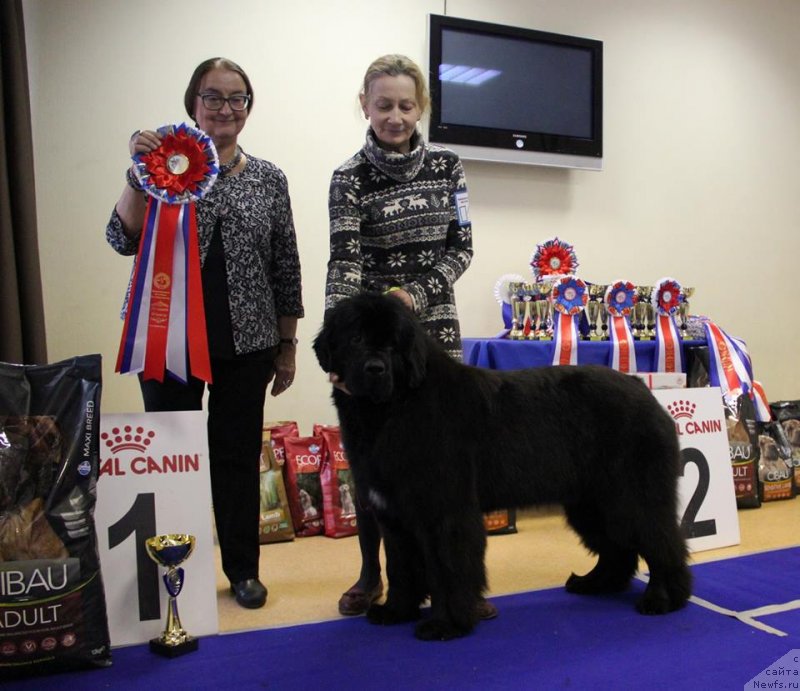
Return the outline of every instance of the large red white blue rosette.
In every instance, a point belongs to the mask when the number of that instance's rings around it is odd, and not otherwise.
[[[731,336],[711,321],[706,319],[704,323],[709,351],[709,385],[720,387],[724,400],[731,405],[735,404],[738,397],[744,393],[753,401],[757,420],[761,422],[769,422],[772,418],[767,397],[761,384],[754,379],[751,359],[744,341]]]
[[[658,372],[683,372],[681,338],[674,318],[680,304],[680,285],[675,279],[667,277],[661,279],[655,284],[651,297],[651,301],[655,311],[656,319],[655,331],[656,335],[656,343],[655,360]]]
[[[635,373],[637,369],[634,341],[629,322],[629,318],[638,299],[636,288],[630,281],[617,280],[607,288],[604,298],[605,307],[609,315],[609,329],[611,348],[609,366],[625,373]]]
[[[119,373],[143,373],[143,378],[163,381],[165,371],[184,383],[190,375],[211,383],[211,377],[201,279],[195,208],[194,203],[210,191],[219,173],[217,152],[211,139],[202,131],[181,124],[164,126],[158,129],[162,144],[154,151],[134,155],[134,174],[144,191],[149,195],[116,367]]]
[[[559,278],[554,282],[551,295],[554,310],[556,313],[554,321],[554,352],[552,364],[556,365],[577,364],[578,338],[578,317],[588,301],[588,294],[585,282],[575,276],[570,275]]]
[[[573,246],[567,242],[555,237],[538,244],[531,258],[530,265],[533,273],[537,281],[542,281],[556,276],[571,275],[576,273],[579,264]]]

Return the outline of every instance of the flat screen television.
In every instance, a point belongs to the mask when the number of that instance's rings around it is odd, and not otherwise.
[[[603,139],[602,104],[603,97],[602,41],[432,14],[429,18],[429,80],[431,95],[430,141],[448,146],[465,159],[584,168],[602,170]]]

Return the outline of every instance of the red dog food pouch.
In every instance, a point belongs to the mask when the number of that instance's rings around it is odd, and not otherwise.
[[[323,534],[324,530],[323,501],[320,479],[323,439],[319,435],[309,437],[285,437],[284,442],[286,457],[284,469],[286,474],[289,502],[297,537],[306,537]]]
[[[282,468],[278,463],[272,447],[271,433],[264,429],[262,439],[262,448],[260,460],[260,504],[259,527],[259,540],[261,544],[284,541],[294,540],[294,529],[287,494],[284,483]]]
[[[290,481],[285,462],[285,448],[284,441],[286,437],[299,437],[299,427],[295,421],[284,421],[280,422],[266,423],[263,431],[269,433],[272,450],[277,464],[281,468],[285,487],[290,504],[291,510],[291,494]],[[302,528],[302,523],[296,522],[294,513],[290,511],[293,524],[293,530],[296,532]]]
[[[355,509],[355,488],[350,467],[341,440],[339,426],[325,426],[315,425],[315,435],[321,436],[324,442],[322,466],[320,476],[323,499],[324,519],[324,532],[327,537],[338,538],[356,535],[358,531]]]

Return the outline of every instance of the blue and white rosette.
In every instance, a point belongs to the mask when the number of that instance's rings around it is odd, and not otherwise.
[[[579,339],[577,325],[579,316],[588,301],[588,292],[584,281],[572,275],[568,275],[555,280],[552,290],[551,297],[555,313],[554,326],[554,351],[552,365],[576,365]]]
[[[666,277],[661,279],[655,284],[651,297],[651,301],[656,314],[656,350],[655,354],[656,370],[660,372],[683,372],[682,351],[682,343],[675,319],[680,302],[680,285],[674,278]]]
[[[638,299],[635,285],[631,281],[617,280],[607,288],[604,298],[604,307],[609,315],[609,333],[611,348],[609,366],[622,372],[629,373],[637,373],[637,365],[634,341],[630,326],[629,319],[634,306]]]

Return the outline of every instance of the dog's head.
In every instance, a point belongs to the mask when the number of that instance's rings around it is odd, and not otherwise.
[[[385,402],[391,399],[397,391],[419,386],[425,377],[427,353],[427,336],[414,314],[397,299],[389,296],[366,293],[343,300],[326,313],[323,325],[314,341],[313,347],[322,369],[336,374],[353,397],[366,397],[375,402]]]

